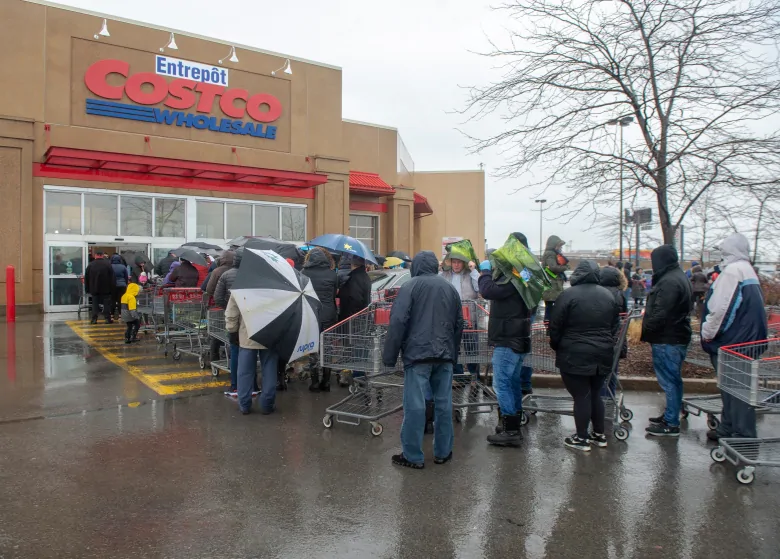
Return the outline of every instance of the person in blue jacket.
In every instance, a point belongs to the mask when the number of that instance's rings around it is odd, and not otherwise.
[[[743,234],[735,233],[724,240],[720,246],[722,255],[721,272],[710,288],[706,298],[701,330],[702,347],[710,355],[714,368],[718,371],[718,349],[724,346],[766,340],[768,335],[763,295],[757,275],[750,261],[750,249],[748,240]],[[716,430],[708,432],[708,439],[717,441],[720,437],[740,437],[757,438],[755,409],[726,391],[721,391],[723,406],[720,424]],[[759,355],[751,355],[754,359]]]

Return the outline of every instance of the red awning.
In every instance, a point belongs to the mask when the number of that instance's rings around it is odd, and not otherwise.
[[[227,191],[231,184],[245,188],[253,185],[295,188],[310,188],[327,182],[327,175],[271,169],[265,169],[245,166],[174,159],[57,147],[49,147],[40,168],[43,172],[61,169],[77,169],[86,170],[98,175],[105,171],[107,175],[119,175],[123,178],[131,178],[135,175],[146,184],[156,176],[165,186],[180,186],[185,189],[195,180],[219,186],[221,182]]]
[[[414,195],[414,211],[415,215],[428,215],[433,214],[433,210],[428,201],[427,198],[422,195],[415,192]]]
[[[380,178],[378,174],[354,171],[350,171],[350,192],[364,194],[379,196],[391,196],[395,194],[395,189]]]

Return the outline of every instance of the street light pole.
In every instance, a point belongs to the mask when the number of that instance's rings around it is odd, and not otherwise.
[[[624,202],[623,179],[623,170],[624,166],[623,157],[623,129],[634,122],[634,118],[630,116],[626,116],[619,119],[613,119],[607,122],[608,125],[620,125],[620,160],[619,183],[619,200],[620,204],[619,213],[619,261],[623,261],[623,241],[624,225],[623,221],[624,217]]]
[[[543,253],[543,242],[544,244],[543,235],[543,205],[548,201],[545,199],[538,199],[534,201],[540,204],[540,248],[539,257],[541,260]]]

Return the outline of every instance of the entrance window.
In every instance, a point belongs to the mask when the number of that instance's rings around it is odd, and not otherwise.
[[[254,206],[255,226],[254,235],[263,236],[268,236],[279,239],[280,234],[280,228],[279,207],[273,206],[258,205]]]
[[[215,239],[224,238],[224,204],[220,202],[213,202],[197,201],[196,228],[196,234],[197,238],[211,238]]]
[[[306,211],[302,208],[282,207],[282,241],[302,242],[305,241],[306,223]]]
[[[85,229],[84,233],[88,235],[104,235],[115,236],[118,234],[117,195],[88,194],[84,194],[84,221]]]
[[[155,236],[160,237],[185,237],[185,208],[186,204],[184,199],[163,198],[155,198]]]
[[[350,214],[350,236],[364,243],[372,252],[376,252],[378,225],[378,217],[376,216]]]
[[[120,202],[121,212],[120,235],[125,236],[152,236],[152,198],[133,196],[120,196]]]
[[[61,192],[46,192],[45,198],[46,202],[46,210],[45,214],[46,228],[46,233],[59,234],[81,234],[81,194]]]
[[[226,206],[226,234],[225,238],[232,239],[240,236],[252,234],[252,206],[249,204],[238,204],[228,203]]]
[[[83,250],[82,246],[49,246],[49,304],[53,306],[69,306],[78,305],[83,286],[82,281],[79,277],[84,273]]]

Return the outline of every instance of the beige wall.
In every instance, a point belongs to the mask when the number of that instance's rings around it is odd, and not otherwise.
[[[384,181],[391,185],[398,185],[397,130],[374,125],[343,121],[343,146],[346,157],[350,162],[350,170],[379,174]]]
[[[433,215],[415,219],[415,252],[422,250],[431,250],[440,256],[442,237],[458,236],[470,239],[477,253],[481,258],[484,254],[485,238],[485,177],[483,171],[441,172],[418,172],[414,176],[415,191],[427,198],[433,210]]]

